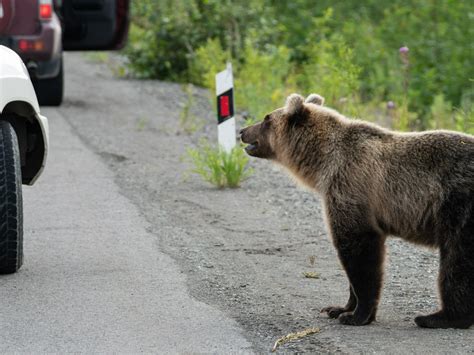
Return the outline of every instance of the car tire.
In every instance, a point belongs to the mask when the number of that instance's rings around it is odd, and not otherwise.
[[[23,219],[22,188],[21,167],[19,149],[16,133],[10,123],[6,121],[0,121],[0,274],[9,274],[14,273],[20,269],[23,261]]]
[[[61,57],[60,64],[60,69],[57,76],[52,78],[44,79],[37,79],[33,80],[33,84],[38,100],[39,104],[43,106],[57,106],[61,105],[63,99],[64,85],[63,60]]]

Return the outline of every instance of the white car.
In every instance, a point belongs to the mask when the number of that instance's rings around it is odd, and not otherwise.
[[[58,105],[62,102],[63,92],[62,50],[109,50],[120,49],[125,44],[128,32],[130,0],[0,0],[0,274],[14,273],[21,267],[23,259],[22,184],[32,185],[40,175],[44,167],[48,149],[48,126],[47,119],[41,116],[37,96],[44,105]]]
[[[41,115],[36,95],[27,69],[22,60],[15,52],[4,46],[0,46],[0,274],[14,273],[21,267],[23,259],[23,222],[22,199],[22,184],[33,185],[41,174],[45,165],[48,149],[48,123],[47,118]]]

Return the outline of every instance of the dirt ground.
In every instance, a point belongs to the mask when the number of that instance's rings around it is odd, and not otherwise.
[[[384,291],[376,323],[363,327],[344,326],[319,313],[321,308],[334,304],[345,304],[348,297],[348,284],[324,225],[320,202],[317,196],[296,186],[279,168],[265,161],[251,160],[255,172],[239,189],[217,190],[196,176],[188,174],[190,166],[183,158],[187,147],[195,146],[201,137],[216,138],[215,116],[205,90],[195,88],[191,114],[206,123],[203,128],[192,134],[184,133],[178,123],[183,109],[189,102],[181,85],[156,81],[142,81],[115,78],[109,66],[78,53],[66,55],[66,98],[62,110],[75,131],[113,170],[124,195],[134,203],[149,222],[160,248],[176,260],[187,277],[188,286],[193,297],[218,308],[239,322],[256,353],[268,353],[277,337],[310,327],[321,327],[321,332],[281,347],[279,352],[338,353],[474,353],[474,330],[430,330],[417,328],[413,321],[415,315],[434,311],[438,306],[436,284],[438,263],[436,251],[422,249],[395,239],[389,240]],[[309,271],[318,272],[319,279],[304,278],[303,273]]]

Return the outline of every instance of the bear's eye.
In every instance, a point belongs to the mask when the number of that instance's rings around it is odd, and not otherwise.
[[[270,115],[266,115],[264,118],[264,122],[268,122],[270,119]]]

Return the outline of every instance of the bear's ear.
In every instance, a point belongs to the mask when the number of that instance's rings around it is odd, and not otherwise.
[[[291,95],[287,97],[286,101],[285,110],[287,114],[291,116],[299,114],[302,110],[303,109],[304,99],[301,95],[297,94],[291,94]]]
[[[307,103],[311,103],[322,106],[324,103],[325,99],[321,96],[313,93],[308,96],[305,101]]]

